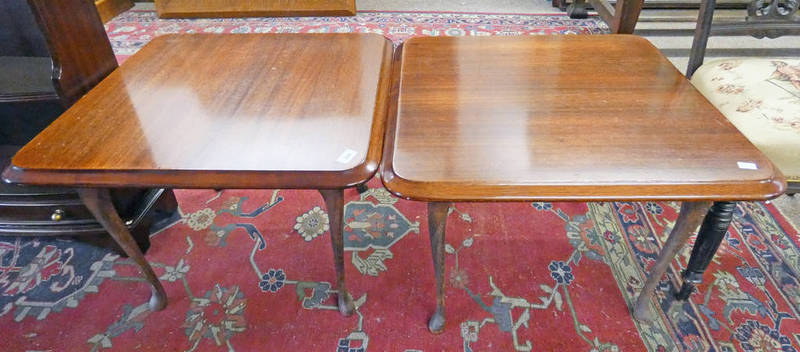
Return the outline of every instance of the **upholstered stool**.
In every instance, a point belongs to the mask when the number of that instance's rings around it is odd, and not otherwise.
[[[800,186],[800,59],[723,59],[711,61],[702,65],[693,75],[691,81],[719,111],[723,113],[748,139],[770,158],[786,177],[789,184],[789,193],[796,192]]]

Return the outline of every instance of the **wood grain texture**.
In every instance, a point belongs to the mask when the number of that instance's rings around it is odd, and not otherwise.
[[[44,36],[53,64],[52,78],[57,93],[65,107],[70,105],[104,78],[117,67],[117,62],[95,4],[90,0],[28,0],[29,5]]]
[[[372,177],[379,165],[384,132],[390,70],[393,48],[390,41],[376,34],[307,34],[207,35],[199,34],[159,36],[126,62],[22,149],[14,158],[4,177],[10,183],[94,186],[165,186],[172,188],[342,188],[362,183]]]
[[[0,144],[21,145],[27,142],[59,116],[65,109],[117,67],[117,62],[93,2],[89,0],[44,1],[40,0],[14,0],[0,3],[0,37],[3,41],[0,48],[0,63]]]
[[[159,17],[164,18],[241,17],[262,17],[301,16],[352,16],[356,14],[355,0],[283,0],[279,1],[273,0],[156,0],[155,4]]]
[[[668,199],[673,200],[747,200],[772,198],[782,193],[786,184],[781,173],[674,68],[646,39],[626,35],[599,36],[463,37],[412,38],[403,45],[401,66],[394,78],[398,100],[390,109],[382,176],[386,188],[404,198],[429,201],[616,200]],[[742,169],[736,164],[740,161],[756,163],[758,170]]]
[[[97,9],[100,16],[102,22],[104,23],[109,21],[121,13],[128,10],[134,6],[133,0],[95,0],[95,5]]]
[[[611,20],[603,18],[608,23],[612,33],[619,34],[631,34],[633,33],[643,6],[645,0],[618,0],[615,5],[614,17]]]

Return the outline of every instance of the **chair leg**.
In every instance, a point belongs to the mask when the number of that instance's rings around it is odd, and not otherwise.
[[[320,189],[319,191],[324,199],[329,216],[330,225],[329,228],[334,256],[335,267],[337,275],[338,303],[338,307],[341,314],[345,316],[349,316],[353,314],[354,308],[354,303],[351,296],[347,291],[345,281],[344,255],[343,232],[344,200],[344,193],[342,189]]]
[[[680,290],[675,295],[676,299],[681,300],[687,300],[697,285],[702,283],[702,275],[709,265],[726,234],[733,217],[733,212],[736,206],[736,202],[715,202],[705,217],[701,226],[686,269],[682,274],[684,281]]]
[[[571,19],[583,19],[588,18],[588,11],[587,6],[585,0],[573,0],[566,8],[567,13]]]
[[[144,257],[136,242],[115,209],[108,189],[101,189],[85,188],[83,189],[78,189],[78,193],[85,205],[94,216],[129,257],[139,266],[151,288],[152,294],[149,303],[150,310],[156,311],[164,309],[167,303],[167,299],[165,291],[158,278]]]
[[[644,0],[618,0],[615,9],[612,21],[608,24],[613,34],[631,34],[633,33],[643,6]]]
[[[436,282],[436,310],[434,314],[430,319],[428,325],[430,332],[437,334],[443,332],[445,324],[445,301],[444,286],[445,264],[445,242],[446,222],[449,208],[451,203],[445,202],[428,202],[428,223],[431,246]]]
[[[677,253],[687,241],[691,234],[700,224],[704,215],[706,214],[711,204],[708,202],[682,202],[680,212],[678,218],[661,252],[647,277],[645,284],[635,304],[633,312],[634,318],[641,320],[650,320],[651,317],[649,308],[658,283]]]

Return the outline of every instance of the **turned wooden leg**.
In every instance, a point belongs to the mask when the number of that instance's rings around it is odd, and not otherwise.
[[[434,314],[430,319],[428,325],[430,332],[437,334],[443,332],[445,324],[445,302],[444,285],[445,263],[445,242],[446,222],[450,203],[444,202],[428,202],[428,223],[431,246],[436,282],[436,310]]]
[[[647,277],[645,284],[635,304],[633,314],[636,319],[643,320],[649,320],[651,317],[649,309],[649,304],[651,301],[658,283],[677,253],[687,241],[693,231],[699,226],[701,221],[711,205],[710,202],[682,202],[680,212],[678,218],[661,252]]]
[[[165,292],[157,277],[143,255],[134,239],[115,209],[108,189],[78,189],[78,192],[85,205],[98,221],[131,259],[138,265],[144,274],[147,281],[151,286],[152,294],[149,304],[150,309],[154,311],[163,310],[167,303],[167,300]]]
[[[338,301],[338,305],[340,313],[345,316],[353,315],[354,305],[352,298],[346,290],[344,260],[343,227],[344,205],[344,193],[342,189],[337,189],[329,190],[325,190],[319,190],[325,202],[329,216],[330,225],[329,228],[334,256],[335,267],[337,275]]]
[[[734,210],[736,206],[736,202],[715,202],[705,217],[701,226],[688,263],[687,268],[682,274],[684,281],[680,291],[676,293],[675,297],[679,300],[686,300],[694,290],[696,285],[702,283],[702,275],[709,265],[722,241],[732,220]]]

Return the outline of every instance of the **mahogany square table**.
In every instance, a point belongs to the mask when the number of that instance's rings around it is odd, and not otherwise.
[[[444,328],[444,239],[447,214],[451,202],[667,200],[682,201],[680,215],[638,299],[633,315],[646,319],[656,285],[676,253],[708,212],[695,244],[679,297],[687,298],[707,266],[726,231],[736,200],[766,200],[780,195],[787,185],[779,171],[685,79],[661,53],[644,38],[622,35],[595,36],[463,37],[412,38],[401,47],[400,62],[394,66],[392,100],[397,102],[390,107],[381,175],[386,189],[403,198],[428,201],[428,218],[436,280],[436,309],[428,328],[435,333]]]
[[[81,199],[132,259],[138,263],[152,287],[151,309],[161,309],[167,304],[163,288],[132,239],[109,200],[109,187],[213,188],[270,188],[319,189],[327,207],[337,276],[339,310],[345,315],[352,313],[353,303],[346,291],[343,264],[343,189],[366,182],[377,171],[382,150],[393,50],[392,42],[376,34],[196,34],[159,36],[130,58],[17,153],[3,176],[6,182],[42,185],[63,185],[81,187]]]

